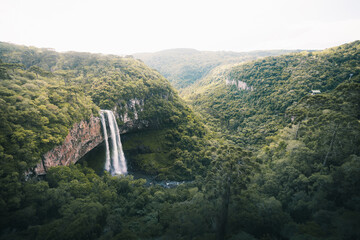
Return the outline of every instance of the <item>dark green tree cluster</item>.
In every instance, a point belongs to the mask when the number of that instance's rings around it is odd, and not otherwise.
[[[189,109],[185,109],[181,115],[177,116],[173,123],[160,130],[143,131],[139,131],[135,133],[125,134],[122,136],[124,151],[131,166],[141,172],[153,175],[158,179],[165,179],[188,180],[194,179],[195,175],[206,175],[207,166],[210,164],[210,159],[206,155],[206,151],[209,147],[209,140],[210,136],[208,131],[196,116]]]
[[[0,239],[224,239],[232,231],[245,236],[251,236],[238,229],[239,225],[235,220],[238,216],[237,212],[232,211],[236,206],[236,197],[246,188],[246,184],[249,180],[251,169],[248,164],[250,158],[250,154],[230,145],[219,145],[208,152],[212,160],[208,176],[186,184],[182,184],[175,188],[164,188],[158,185],[146,187],[145,180],[134,180],[131,176],[114,177],[106,173],[101,177],[95,174],[93,170],[79,165],[53,167],[48,172],[44,180],[32,179],[20,184],[21,192],[21,200],[18,206],[13,206],[7,213],[6,217],[2,216]]]
[[[360,238],[359,223],[360,216],[359,205],[360,193],[359,188],[360,180],[359,176],[360,134],[359,112],[360,88],[360,83],[344,83],[328,94],[305,97],[294,109],[289,110],[288,114],[296,114],[296,119],[289,127],[285,128],[273,137],[268,138],[269,143],[258,152],[258,160],[262,163],[261,172],[254,177],[249,187],[258,192],[249,192],[249,196],[259,196],[276,200],[281,208],[281,211],[287,215],[288,221],[278,226],[277,234],[283,238],[306,239],[356,239]]]

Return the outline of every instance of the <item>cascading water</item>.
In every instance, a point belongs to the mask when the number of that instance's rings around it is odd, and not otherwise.
[[[105,170],[109,172],[113,175],[127,174],[127,167],[125,158],[124,153],[122,147],[120,135],[118,127],[116,121],[115,117],[112,111],[108,110],[101,110],[100,112],[105,142],[106,148],[106,153]],[[108,134],[108,128],[110,131],[110,137]],[[111,141],[109,142],[109,136]]]

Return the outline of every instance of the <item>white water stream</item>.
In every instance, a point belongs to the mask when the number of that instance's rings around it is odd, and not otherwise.
[[[127,168],[126,161],[122,147],[120,135],[118,127],[116,121],[115,117],[112,111],[108,110],[101,110],[100,112],[105,142],[106,148],[106,159],[104,169],[114,175],[127,174]],[[108,134],[108,130],[110,130],[110,137]],[[109,142],[110,139],[110,144]]]

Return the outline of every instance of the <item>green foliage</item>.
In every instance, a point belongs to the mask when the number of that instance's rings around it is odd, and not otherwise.
[[[189,115],[181,122],[169,127],[159,130],[152,130],[126,134],[122,136],[124,151],[128,160],[133,168],[144,173],[153,175],[158,179],[164,179],[187,180],[193,179],[198,174],[204,175],[206,172],[206,168],[210,161],[205,155],[208,143],[204,137],[206,131],[197,118],[190,112],[188,112]]]

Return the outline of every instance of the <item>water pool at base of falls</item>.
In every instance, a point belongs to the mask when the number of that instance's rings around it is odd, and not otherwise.
[[[88,153],[81,159],[78,162],[78,164],[84,165],[94,170],[97,175],[102,176],[105,170],[104,167],[106,159],[106,146],[104,141],[99,145]],[[131,159],[128,162],[128,170],[127,175],[130,175],[134,177],[134,179],[146,179],[146,185],[149,186],[155,185],[159,185],[165,188],[172,188],[187,182],[189,181],[183,181],[161,180],[156,180],[156,176],[151,175],[143,173],[134,169],[131,165]]]

